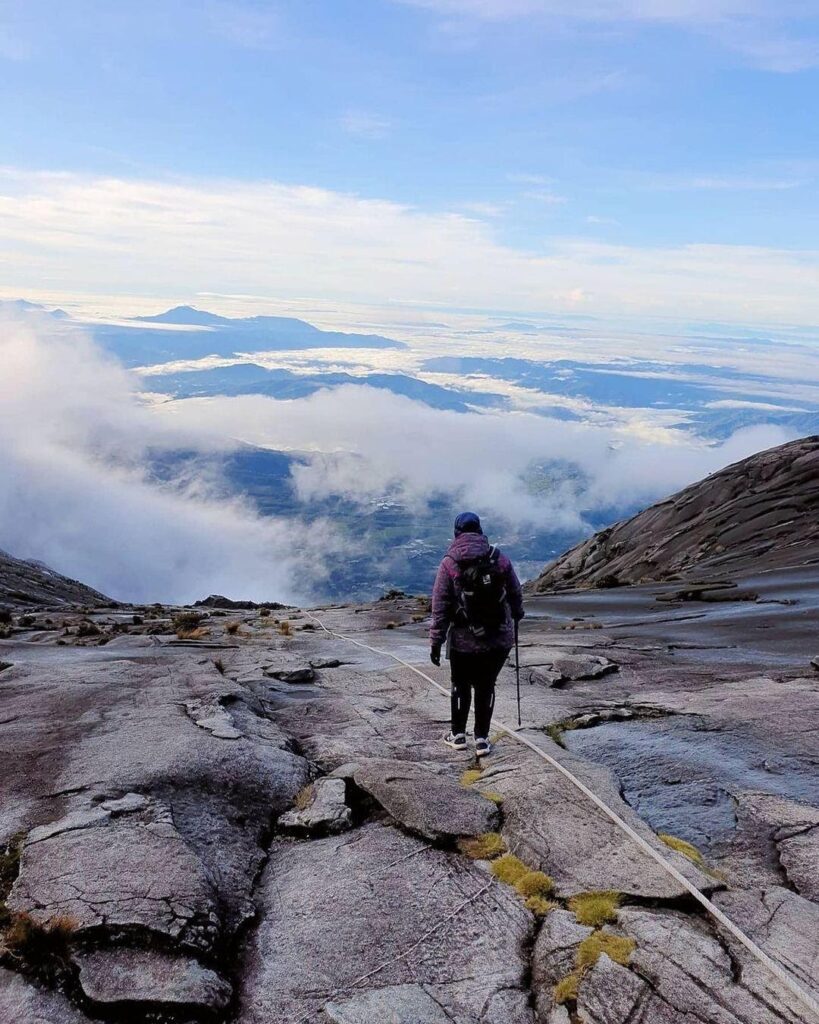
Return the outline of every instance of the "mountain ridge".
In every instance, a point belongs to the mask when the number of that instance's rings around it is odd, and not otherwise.
[[[812,435],[752,455],[706,477],[631,517],[604,529],[547,565],[538,578],[526,585],[532,594],[567,588],[578,589],[689,579],[696,575],[741,575],[786,564],[802,565],[819,562],[819,435]]]

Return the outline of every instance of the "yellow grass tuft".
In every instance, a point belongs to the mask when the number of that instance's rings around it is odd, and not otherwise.
[[[225,624],[225,629],[228,634],[232,636],[236,635],[239,631],[241,626],[241,621],[232,621]]]
[[[532,895],[524,902],[527,909],[538,917],[543,917],[553,910],[558,908],[559,904],[555,901],[551,900],[539,895]]]
[[[613,891],[598,891],[577,894],[570,899],[568,905],[579,923],[588,926],[597,927],[617,920],[617,913],[621,900],[621,895]]]
[[[292,636],[292,628],[289,620],[284,620],[279,623],[279,631],[282,636],[288,637]]]
[[[498,805],[503,803],[503,796],[495,791],[488,790],[486,791],[481,791],[481,795],[488,800],[489,800]]]
[[[490,832],[474,837],[464,837],[458,840],[457,846],[461,853],[475,860],[490,860],[501,855],[506,852],[506,845],[502,836],[496,832]]]
[[[554,890],[554,883],[552,879],[542,871],[530,870],[515,883],[515,887],[522,896],[526,898],[535,897],[548,897]]]
[[[527,874],[531,873],[529,868],[517,857],[510,853],[506,853],[493,862],[491,868],[494,875],[501,881],[512,886],[516,886],[519,881]]]
[[[692,844],[682,839],[669,834],[661,833],[657,836],[665,845],[686,857],[700,868],[706,867],[704,858],[701,852]]]
[[[569,974],[558,982],[554,987],[553,994],[555,1003],[559,1005],[572,1001],[576,1001],[578,994],[578,987],[583,973],[579,969],[575,969]]]
[[[474,784],[481,776],[481,770],[477,768],[465,770],[460,778],[461,785],[468,787]]]
[[[312,804],[314,797],[314,787],[311,783],[299,790],[294,799],[294,807],[299,810],[304,810]]]
[[[582,969],[587,969],[594,965],[602,954],[606,954],[613,961],[623,966],[627,965],[636,946],[635,940],[601,930],[597,930],[581,942],[577,950],[576,959],[577,966]]]

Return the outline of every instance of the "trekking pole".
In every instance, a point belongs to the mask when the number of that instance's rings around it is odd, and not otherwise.
[[[517,702],[517,707],[518,727],[521,728],[521,707],[520,682],[519,641],[518,643],[519,623],[516,619],[514,625],[515,648],[516,662],[515,660],[516,676]]]

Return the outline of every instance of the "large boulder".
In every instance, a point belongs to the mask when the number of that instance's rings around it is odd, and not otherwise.
[[[339,773],[348,775],[360,789],[365,791],[382,806],[387,813],[407,829],[434,842],[447,842],[461,836],[472,836],[495,830],[501,818],[497,806],[477,791],[462,785],[450,774],[450,769],[419,763],[393,760],[371,759],[338,769]]]

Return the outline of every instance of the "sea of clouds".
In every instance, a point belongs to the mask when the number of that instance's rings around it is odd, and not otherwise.
[[[782,429],[762,426],[741,431],[720,446],[708,446],[682,431],[652,430],[639,423],[608,426],[563,422],[524,412],[495,411],[465,414],[436,410],[388,392],[347,386],[290,402],[254,396],[156,403],[139,394],[139,381],[76,330],[28,316],[0,322],[0,481],[0,547],[21,558],[36,558],[121,600],[187,602],[210,594],[300,602],[320,593],[328,554],[355,550],[350,531],[337,522],[306,522],[299,517],[267,518],[241,499],[227,499],[209,461],[173,483],[157,481],[151,473],[152,458],[161,451],[224,452],[241,443],[307,453],[308,459],[292,471],[298,496],[308,504],[335,494],[365,505],[389,493],[413,509],[422,509],[434,493],[451,494],[486,516],[557,530],[586,530],[589,509],[644,505],[729,463],[788,439]],[[527,483],[533,463],[575,467],[551,488],[535,490]]]

